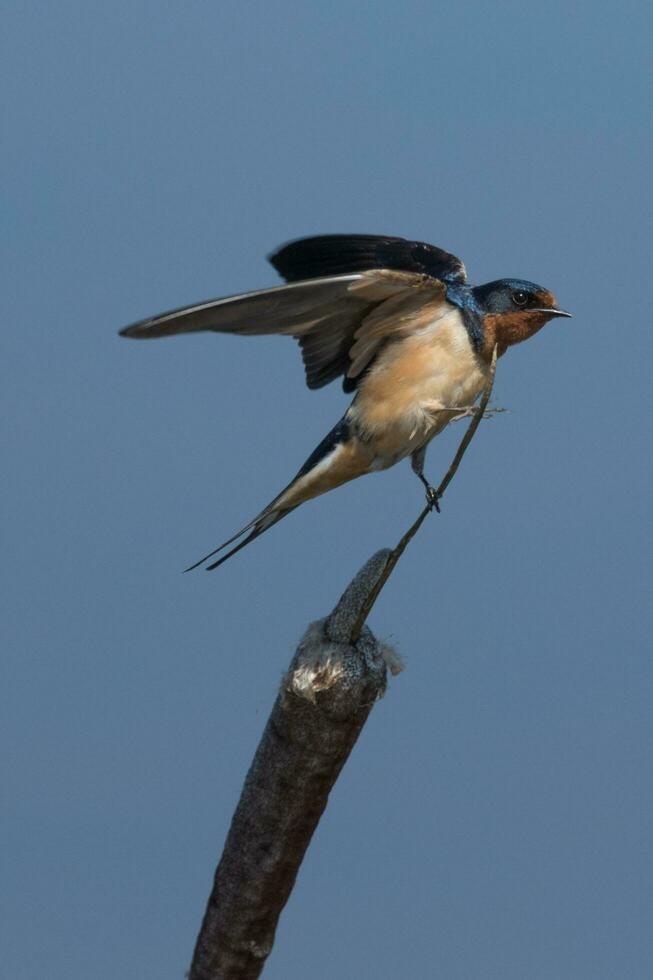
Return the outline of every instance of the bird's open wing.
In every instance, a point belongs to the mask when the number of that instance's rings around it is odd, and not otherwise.
[[[379,269],[388,269],[425,275],[449,283],[466,283],[466,270],[460,259],[440,248],[423,242],[406,240],[398,237],[371,235],[334,234],[318,236],[291,241],[269,256],[269,260],[278,273],[289,283],[305,279]]]
[[[380,247],[378,238],[371,236],[346,236],[349,246],[342,245],[342,236],[329,236],[290,244],[276,254],[274,261],[289,279],[313,267],[323,272],[319,278],[299,279],[286,285],[211,301],[169,312],[134,324],[121,331],[123,336],[145,339],[206,330],[247,335],[279,334],[294,336],[300,343],[309,388],[319,388],[343,374],[345,391],[352,390],[385,341],[422,324],[424,315],[433,316],[446,301],[446,277],[450,281],[465,274],[458,260],[434,247],[411,243],[402,244],[432,249],[446,257],[440,264],[440,278],[432,273],[420,269],[374,268],[352,271],[356,249],[360,247],[359,263],[371,262],[369,251],[371,238]],[[327,250],[335,265],[337,261],[350,267],[345,274],[325,275],[324,246],[315,243],[331,242]],[[399,248],[400,239],[384,239],[388,249],[400,250],[387,257],[399,265],[401,252],[409,265],[408,251]],[[340,252],[330,246],[337,240],[341,242]],[[377,249],[377,261],[384,252]],[[310,259],[312,253],[323,257]]]
[[[445,303],[445,288],[442,283],[424,276],[387,270],[375,270],[370,272],[312,280],[212,301],[166,313],[134,324],[120,331],[123,336],[140,339],[146,339],[200,331],[213,331],[247,335],[277,334],[294,336],[300,343],[309,388],[320,388],[344,373],[346,391],[355,388],[357,380],[371,362],[383,341],[401,329],[410,329],[414,312]]]

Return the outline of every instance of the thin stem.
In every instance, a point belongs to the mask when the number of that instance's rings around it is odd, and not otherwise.
[[[374,587],[370,592],[353,626],[350,638],[352,644],[356,643],[360,637],[362,629],[377,598],[406,548],[421,526],[426,517],[431,511],[431,506],[427,504],[396,546],[390,553],[384,569]],[[497,346],[494,347],[489,373],[477,411],[473,412],[472,421],[468,427],[449,468],[437,489],[438,498],[442,497],[455,475],[466,451],[485,413],[492,391],[496,372],[497,354]]]
[[[478,413],[474,415],[449,468],[438,488],[438,495],[443,495],[456,473],[464,455],[482,419],[492,393],[496,371],[497,355],[496,345],[493,352],[490,370],[480,403]]]

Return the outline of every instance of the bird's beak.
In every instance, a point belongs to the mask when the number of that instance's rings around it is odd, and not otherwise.
[[[566,311],[555,308],[537,308],[530,311],[532,312],[536,312],[545,314],[550,317],[572,317],[572,314]]]

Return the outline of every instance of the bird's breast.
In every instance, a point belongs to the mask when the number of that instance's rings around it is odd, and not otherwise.
[[[360,385],[352,409],[358,430],[374,449],[375,454],[389,465],[423,445],[444,428],[455,414],[455,410],[471,405],[481,392],[487,379],[488,365],[475,354],[458,308],[453,308],[431,324],[412,335],[388,343]]]

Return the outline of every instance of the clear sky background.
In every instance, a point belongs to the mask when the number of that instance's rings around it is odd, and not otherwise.
[[[273,980],[435,977],[459,980],[646,980],[652,975],[653,670],[650,645],[651,407],[650,4],[636,3],[233,2],[20,2],[4,6],[1,55],[3,115],[2,190],[3,606],[0,974],[13,980],[159,980],[184,976],[233,807],[284,669],[307,622],[328,612],[359,565],[379,547],[393,545],[424,502],[408,463],[353,484],[304,507],[219,571],[182,576],[179,571],[250,518],[286,483],[348,403],[337,385],[311,394],[292,340],[199,335],[141,344],[117,338],[124,323],[185,303],[276,283],[264,255],[291,237],[341,231],[397,234],[437,243],[464,258],[474,282],[515,275],[544,283],[576,318],[556,321],[498,365],[496,402],[512,411],[483,426],[443,504],[411,546],[370,619],[376,634],[395,643],[408,665],[376,708],[331,798],[285,912],[265,976]],[[431,445],[426,471],[435,483],[448,464],[459,430]]]

